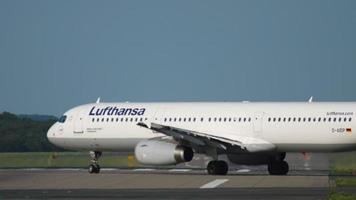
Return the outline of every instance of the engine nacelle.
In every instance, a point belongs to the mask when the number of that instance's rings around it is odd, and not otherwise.
[[[194,155],[193,150],[189,147],[187,147],[175,144],[162,141],[146,140],[147,141],[142,141],[137,144],[135,148],[135,154],[136,158],[140,163],[148,165],[171,165],[191,161]]]

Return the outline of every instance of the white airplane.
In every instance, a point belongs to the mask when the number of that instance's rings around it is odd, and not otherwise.
[[[186,103],[100,103],[98,99],[97,103],[82,105],[69,110],[48,130],[47,136],[50,142],[60,147],[68,149],[89,151],[92,159],[89,168],[89,173],[99,173],[100,169],[98,160],[103,151],[134,151],[136,158],[140,163],[148,165],[171,165],[191,161],[195,153],[205,154],[213,159],[207,164],[207,173],[215,175],[225,175],[228,171],[228,166],[226,162],[218,159],[219,155],[226,154],[230,161],[237,164],[252,165],[268,165],[268,172],[272,175],[286,175],[289,170],[288,163],[284,160],[287,152],[335,152],[356,150],[356,134],[352,134],[356,127],[354,116],[356,109],[356,102],[294,102],[254,103],[246,102],[238,103],[221,102],[207,103],[202,102]]]

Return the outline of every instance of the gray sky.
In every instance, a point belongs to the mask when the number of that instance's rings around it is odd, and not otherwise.
[[[337,0],[288,0],[251,1],[225,0],[214,1],[202,0],[123,1],[59,0],[0,0],[0,88],[1,96],[0,111],[8,111],[16,113],[34,113],[58,115],[70,108],[83,103],[94,102],[99,95],[104,101],[238,101],[244,100],[259,101],[306,101],[312,94],[318,101],[356,101],[356,1]]]

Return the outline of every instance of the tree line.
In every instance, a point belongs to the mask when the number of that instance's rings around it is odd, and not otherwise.
[[[48,130],[56,121],[55,117],[48,117],[48,119],[36,120],[36,118],[31,119],[30,115],[26,117],[16,115],[8,112],[0,113],[0,152],[37,152],[59,151],[63,150],[57,147],[56,147],[49,142],[46,136]]]

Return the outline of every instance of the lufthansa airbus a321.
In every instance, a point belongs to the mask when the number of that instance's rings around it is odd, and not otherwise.
[[[50,142],[60,147],[74,150],[89,151],[92,158],[89,168],[89,173],[100,173],[100,168],[98,160],[104,151],[134,151],[136,158],[140,163],[148,165],[171,165],[191,161],[195,153],[208,155],[211,159],[207,166],[207,173],[215,175],[225,175],[228,171],[228,163],[218,159],[220,154],[226,154],[228,159],[234,163],[248,165],[267,165],[269,174],[274,175],[286,175],[290,169],[285,159],[287,152],[336,152],[356,150],[355,118],[356,108],[356,102],[263,102],[259,103],[245,102],[215,102],[155,103],[97,103],[82,105],[69,110],[48,130],[47,136]]]

